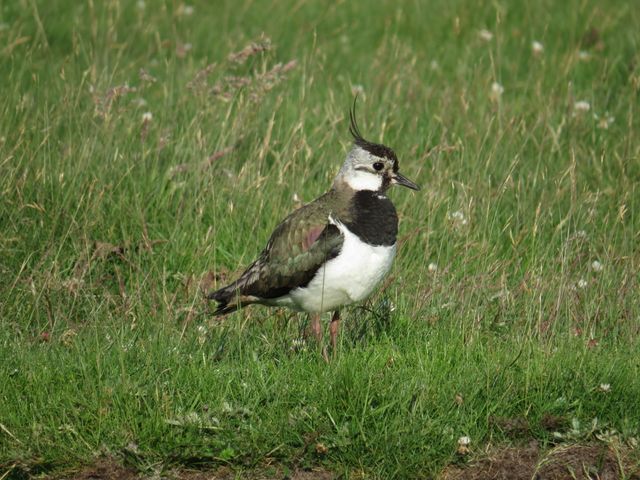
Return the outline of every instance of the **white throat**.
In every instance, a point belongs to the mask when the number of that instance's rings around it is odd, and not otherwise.
[[[345,181],[353,190],[358,191],[366,190],[377,191],[382,187],[382,178],[380,175],[376,175],[369,172],[354,170],[347,174],[344,179]]]

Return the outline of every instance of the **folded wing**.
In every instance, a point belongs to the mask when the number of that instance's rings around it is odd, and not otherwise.
[[[215,314],[225,314],[252,303],[269,303],[270,300],[284,296],[294,289],[306,286],[313,278],[320,267],[327,261],[338,256],[345,238],[336,226],[329,222],[328,214],[308,208],[304,208],[295,212],[281,223],[273,233],[267,245],[255,262],[249,266],[241,276],[233,283],[207,296],[219,303]]]

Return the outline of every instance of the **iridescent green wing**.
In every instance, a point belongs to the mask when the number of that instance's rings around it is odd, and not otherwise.
[[[283,296],[293,289],[306,286],[325,262],[338,256],[345,238],[338,228],[329,221],[329,211],[314,204],[310,204],[295,212],[284,220],[273,233],[267,245],[256,262],[248,268],[239,281],[243,280],[239,291],[244,295],[267,299]]]

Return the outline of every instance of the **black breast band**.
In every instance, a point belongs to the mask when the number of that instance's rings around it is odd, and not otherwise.
[[[353,221],[344,224],[345,226],[365,243],[376,246],[390,246],[395,244],[398,230],[398,217],[394,206],[390,200],[385,196],[373,191],[366,190],[356,192],[351,205],[351,214]]]

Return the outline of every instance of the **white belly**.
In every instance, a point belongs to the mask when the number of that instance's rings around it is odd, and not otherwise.
[[[389,246],[372,246],[363,242],[340,223],[336,224],[345,237],[340,254],[320,268],[312,280],[306,287],[293,290],[287,296],[287,304],[293,308],[309,312],[320,312],[333,310],[341,306],[362,300],[369,296],[390,270],[396,251],[396,244]]]

